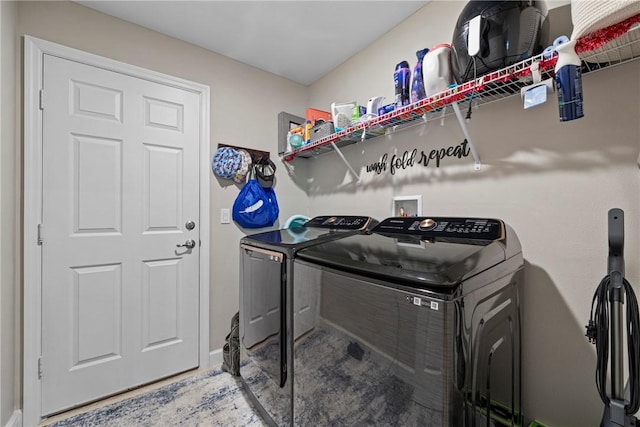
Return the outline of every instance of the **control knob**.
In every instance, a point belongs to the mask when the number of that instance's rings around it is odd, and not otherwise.
[[[419,227],[421,231],[426,231],[430,230],[434,228],[437,222],[431,219],[425,219],[420,222]]]

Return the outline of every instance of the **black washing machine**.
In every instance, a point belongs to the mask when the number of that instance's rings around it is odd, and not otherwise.
[[[400,217],[385,219],[367,235],[357,235],[322,243],[300,250],[294,260],[296,279],[293,287],[294,299],[304,301],[309,313],[300,334],[293,336],[293,426],[349,425],[386,426],[521,426],[521,321],[520,308],[523,262],[520,242],[512,228],[500,220],[481,218],[452,218]]]
[[[317,309],[308,305],[307,295],[301,290],[294,295],[293,288],[297,276],[293,262],[298,251],[313,245],[367,232],[379,223],[375,219],[363,216],[319,216],[309,220],[302,226],[265,232],[247,236],[240,240],[240,342],[241,352],[240,375],[249,395],[265,420],[271,424],[280,425],[292,425],[292,352],[294,340],[301,335],[305,335],[316,321]],[[298,280],[305,282],[304,276]]]

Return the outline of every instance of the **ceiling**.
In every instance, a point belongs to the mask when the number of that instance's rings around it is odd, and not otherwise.
[[[201,47],[308,86],[316,81],[400,23],[428,2],[397,0],[392,1],[344,0],[320,1],[305,0],[293,1],[218,1],[97,1],[75,1],[93,9]]]

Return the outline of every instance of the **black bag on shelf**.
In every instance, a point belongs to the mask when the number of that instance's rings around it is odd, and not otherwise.
[[[548,44],[548,29],[547,8],[544,2],[538,1],[496,1],[470,0],[460,14],[455,28],[452,42],[451,61],[452,71],[456,81],[460,84],[524,60],[542,52]],[[469,24],[475,19],[480,19],[477,37],[480,44],[480,52],[475,56],[469,56],[468,49],[469,32],[473,26]]]

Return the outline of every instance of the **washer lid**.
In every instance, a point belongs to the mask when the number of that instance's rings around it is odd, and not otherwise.
[[[441,218],[434,218],[427,222],[423,222],[426,218],[393,218],[394,221],[385,220],[376,227],[371,235],[356,235],[306,248],[297,253],[299,258],[318,264],[368,277],[387,280],[415,287],[440,288],[453,288],[466,279],[479,273],[505,260],[504,230],[500,227],[501,221],[492,220],[495,227],[489,227],[489,231],[484,231],[487,227],[476,233],[477,238],[470,236],[465,227],[473,227],[477,220],[469,222],[465,220],[445,221]],[[467,225],[455,231],[450,227],[439,228],[444,222]],[[423,223],[423,229],[409,226],[416,223]],[[389,232],[389,226],[397,227],[395,233]]]
[[[311,219],[302,226],[296,226],[286,229],[274,230],[255,234],[244,237],[241,242],[249,244],[255,242],[282,247],[302,247],[317,242],[325,240],[331,240],[351,234],[371,229],[379,222],[371,217],[361,216],[343,216],[335,215],[333,216],[319,216]]]

